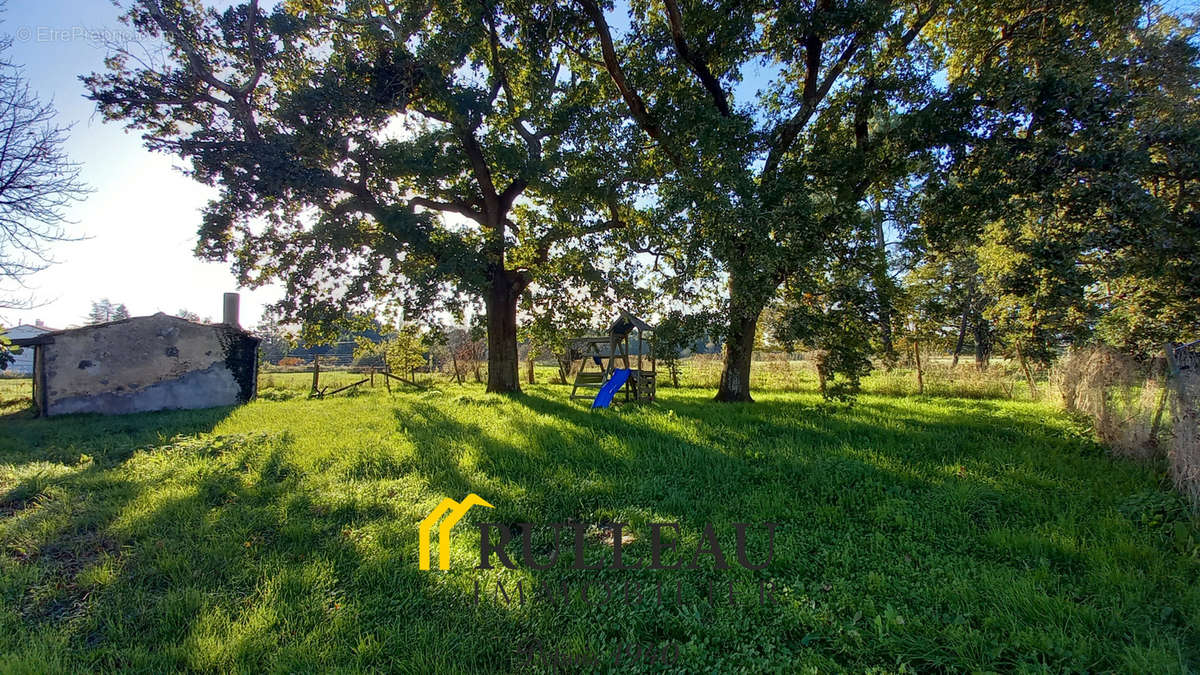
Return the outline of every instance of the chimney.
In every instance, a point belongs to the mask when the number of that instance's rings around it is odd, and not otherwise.
[[[223,297],[223,323],[235,327],[240,327],[239,318],[239,293],[226,292]]]

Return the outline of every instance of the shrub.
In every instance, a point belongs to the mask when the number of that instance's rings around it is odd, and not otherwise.
[[[1158,438],[1164,403],[1163,384],[1151,375],[1134,359],[1106,345],[1071,350],[1057,364],[1052,375],[1052,382],[1058,391],[1063,406],[1069,411],[1080,413],[1088,418],[1099,440],[1110,447],[1115,454],[1148,460],[1161,454]]]

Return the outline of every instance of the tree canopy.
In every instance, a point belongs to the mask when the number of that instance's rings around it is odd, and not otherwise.
[[[623,225],[629,190],[623,182],[620,129],[609,122],[594,84],[571,75],[570,53],[561,46],[572,27],[550,3],[410,3],[383,10],[363,2],[294,2],[264,12],[254,0],[219,11],[194,3],[142,0],[132,5],[125,20],[165,47],[160,62],[148,63],[121,52],[108,59],[109,71],[84,78],[105,116],[142,131],[149,148],[190,159],[192,176],[221,191],[205,212],[198,249],[206,257],[231,260],[245,286],[282,281],[287,293],[277,309],[285,318],[325,327],[349,313],[386,305],[413,316],[437,304],[456,306],[473,297],[484,300],[489,332],[489,391],[516,391],[516,310],[518,298],[539,273],[571,246],[596,246],[595,236]]]
[[[585,328],[587,311],[574,297],[612,298],[665,317],[718,316],[704,330],[725,342],[718,401],[750,401],[751,355],[764,328],[775,343],[812,348],[828,396],[851,395],[874,358],[894,364],[902,335],[961,353],[969,339],[981,368],[994,346],[1030,365],[1045,363],[1065,345],[1098,338],[1142,354],[1200,327],[1200,187],[1200,59],[1193,22],[1137,0],[950,0],[821,0],[789,5],[767,2],[524,0],[373,3],[356,0],[293,0],[266,10],[251,0],[218,11],[196,0],[134,0],[125,19],[162,50],[152,60],[119,50],[85,84],[106,117],[141,131],[149,148],[187,159],[192,177],[219,189],[200,222],[198,253],[231,262],[245,286],[282,282],[287,294],[275,309],[282,319],[329,332],[343,318],[388,310],[407,322],[440,308],[460,317],[467,306],[484,309],[489,392],[518,392],[517,341],[560,352],[568,336]]]

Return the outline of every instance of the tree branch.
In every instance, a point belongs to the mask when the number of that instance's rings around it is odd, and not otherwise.
[[[441,212],[458,213],[482,225],[485,221],[485,216],[481,213],[471,208],[470,204],[460,201],[448,202],[444,202],[422,197],[413,197],[408,200],[409,207],[419,206],[424,208]]]
[[[819,66],[819,40],[815,43],[806,36],[806,79],[800,108],[790,119],[779,126],[775,134],[775,140],[764,166],[763,176],[773,176],[779,163],[813,115],[821,101],[827,96],[832,87],[858,51],[864,46],[868,31],[864,29],[855,34],[829,70],[821,84],[816,87],[817,77],[816,70]],[[897,43],[888,47],[885,58],[907,49],[941,7],[941,0],[935,0],[928,9],[918,17]]]
[[[535,260],[540,263],[544,263],[548,258],[550,249],[554,243],[570,239],[613,230],[626,228],[629,224],[620,217],[616,193],[611,193],[606,200],[609,213],[609,219],[581,229],[567,230],[559,228],[552,228],[538,240],[535,249]]]
[[[712,73],[703,59],[700,55],[690,50],[685,38],[681,13],[676,0],[664,0],[673,41],[678,55],[700,80],[703,85],[713,98],[715,106],[722,115],[728,117],[731,113],[727,97],[718,80]]]
[[[605,68],[621,95],[636,122],[650,137],[659,142],[659,145],[677,167],[682,169],[683,162],[670,146],[667,136],[659,124],[649,112],[642,97],[631,87],[623,71],[618,59],[609,27],[603,12],[595,0],[578,0],[596,30],[600,42]]]

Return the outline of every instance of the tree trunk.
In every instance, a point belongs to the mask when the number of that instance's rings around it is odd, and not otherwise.
[[[920,354],[920,345],[919,340],[914,339],[913,344],[913,350],[915,362],[919,395],[923,395],[924,393],[923,369]]]
[[[882,354],[882,361],[886,372],[890,372],[895,366],[898,360],[892,336],[891,315],[890,308],[881,301],[879,312],[880,328],[880,343]]]
[[[878,314],[880,334],[881,358],[886,371],[890,372],[895,366],[898,359],[893,341],[892,314],[891,280],[888,274],[886,243],[883,227],[883,220],[877,212],[874,217],[875,223],[875,231],[878,259],[874,273],[874,283],[878,308]]]
[[[571,353],[569,347],[566,352],[560,352],[555,354],[558,370],[559,383],[564,385],[569,383],[569,378],[572,364]]]
[[[1018,360],[1026,379],[1032,399],[1036,400],[1040,397],[1033,375],[1026,358],[1018,344],[1015,348]]]
[[[320,368],[319,354],[314,354],[313,365],[314,365],[312,383],[310,396],[314,396],[318,393]]]
[[[991,338],[989,329],[989,325],[986,319],[977,316],[974,326],[975,352],[975,360],[977,369],[982,372],[988,368],[991,345]]]
[[[486,300],[488,355],[488,373],[486,391],[490,393],[520,393],[516,310],[521,288],[501,266],[495,266],[491,272],[490,286]]]
[[[961,317],[958,335],[952,361],[952,368],[956,368],[958,364],[960,354],[963,348],[965,341],[965,337],[968,325],[968,319],[970,304],[965,304]]]
[[[726,338],[726,350],[719,388],[715,400],[721,402],[753,402],[750,392],[750,380],[752,357],[758,318],[761,310],[751,310],[731,319],[730,333]]]
[[[527,382],[531,385],[536,384],[535,373],[535,352],[531,344],[527,356]]]
[[[453,348],[450,350],[452,359],[452,366],[454,370],[455,377],[460,387],[463,383],[463,379],[457,358],[457,350]]]

